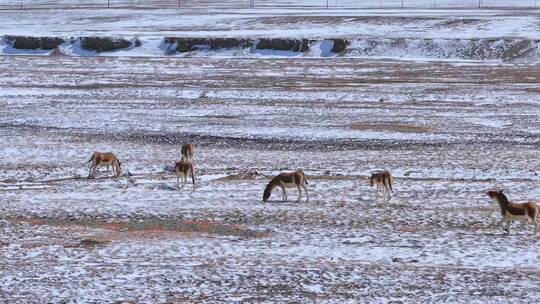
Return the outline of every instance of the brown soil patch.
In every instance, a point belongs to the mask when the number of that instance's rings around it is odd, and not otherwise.
[[[250,229],[234,224],[228,224],[215,221],[188,219],[190,220],[170,219],[151,219],[139,221],[112,221],[77,219],[35,218],[15,218],[12,222],[23,223],[27,223],[33,225],[46,225],[55,227],[89,229],[102,229],[116,232],[121,239],[121,234],[126,234],[130,237],[140,238],[155,237],[180,233],[185,234],[197,233],[224,236],[235,236],[249,238],[256,238],[268,236],[268,232],[263,232]],[[109,240],[90,239],[81,241],[81,245],[85,245],[101,243]]]
[[[101,239],[103,238],[98,239],[94,238],[86,238],[88,239],[83,239],[78,243],[74,244],[70,244],[64,245],[64,247],[71,248],[93,248],[103,246],[108,244],[112,240],[108,239]]]
[[[349,126],[356,130],[367,130],[386,131],[390,131],[410,133],[425,133],[433,131],[431,128],[423,126],[419,126],[403,124],[389,123],[355,123]]]

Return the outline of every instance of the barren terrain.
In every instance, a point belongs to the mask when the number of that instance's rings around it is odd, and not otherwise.
[[[538,78],[540,67],[532,65],[421,62],[359,59],[285,58],[281,59],[134,57],[0,56],[0,215],[0,297],[7,303],[80,302],[164,303],[169,302],[375,302],[529,303],[540,297],[540,244],[530,234],[533,227],[516,224],[508,237],[497,225],[501,216],[496,205],[488,201],[485,190],[504,186],[511,199],[539,198],[538,181],[540,144]],[[297,190],[291,190],[288,202],[280,202],[278,189],[267,203],[261,202],[262,192],[269,177],[281,171],[304,168],[309,180],[309,201],[294,202]],[[167,167],[179,158],[180,144],[189,141],[196,143],[197,184],[180,191]],[[88,167],[84,164],[94,150],[115,152],[121,160],[124,176],[116,179],[108,178],[86,179]],[[392,201],[377,200],[366,178],[374,169],[388,169],[397,177]]]
[[[450,6],[426,9],[421,5],[412,5],[402,9],[392,6],[383,8],[333,7],[326,9],[319,7],[280,6],[273,0],[267,1],[274,1],[274,6],[250,9],[229,8],[227,4],[222,5],[209,5],[203,9],[194,4],[179,8],[150,8],[122,7],[111,9],[101,7],[74,9],[57,8],[39,9],[19,9],[7,6],[0,8],[0,35],[58,36],[67,38],[80,36],[139,37],[143,40],[157,37],[172,36],[207,37],[268,37],[310,38],[403,38],[456,39],[539,38],[538,8],[532,8],[533,0],[513,1],[513,8],[492,6],[481,9],[472,9],[468,6]],[[366,3],[352,0],[357,3]]]
[[[246,9],[247,0],[182,0],[180,9],[175,1],[112,1],[115,8],[105,9],[103,0],[0,2],[0,303],[536,303],[540,300],[540,244],[530,224],[514,223],[509,236],[498,225],[501,215],[497,205],[486,197],[487,189],[504,188],[511,200],[540,199],[540,47],[539,14],[530,1],[483,1],[485,9],[472,9],[478,1],[410,0],[399,9],[400,1],[329,1],[329,10],[321,7],[325,1],[259,0],[254,9]],[[304,169],[309,183],[309,200],[296,201],[296,189],[289,190],[289,201],[283,203],[278,189],[267,202],[262,202],[263,189],[271,177],[282,171]],[[185,141],[195,143],[196,184],[178,190],[172,168]],[[122,177],[110,178],[103,168],[96,179],[88,179],[88,161],[94,151],[113,151],[122,163]],[[377,198],[367,179],[371,171],[389,169],[395,177],[393,198],[387,202]],[[82,47],[85,36],[123,45],[107,51]],[[211,48],[211,39],[222,39]]]

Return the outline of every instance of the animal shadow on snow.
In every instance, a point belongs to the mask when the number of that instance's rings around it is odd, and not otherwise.
[[[158,186],[157,189],[161,190],[174,191],[178,192],[185,191],[192,191],[196,189],[193,186],[189,185],[187,185],[182,189],[176,185],[172,185],[162,184]]]
[[[296,199],[292,200],[288,199],[290,200],[285,201],[277,199],[273,200],[270,200],[270,199],[265,202],[261,200],[260,201],[261,203],[266,204],[272,204],[288,206],[292,206],[300,204],[306,204],[305,198],[301,199],[303,200],[297,201]]]
[[[473,235],[484,236],[488,237],[509,238],[515,237],[524,238],[529,238],[532,240],[540,240],[540,233],[537,235],[533,235],[531,231],[533,229],[529,227],[527,227],[513,226],[510,234],[508,234],[502,229],[495,231],[484,231],[476,233],[473,233]],[[465,234],[469,234],[471,233],[467,233]]]
[[[374,198],[367,196],[358,196],[357,195],[356,200],[360,202],[370,203],[375,202],[375,198]]]

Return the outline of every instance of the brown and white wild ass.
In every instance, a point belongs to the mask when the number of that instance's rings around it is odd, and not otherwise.
[[[383,193],[385,200],[390,200],[391,198],[391,192],[393,192],[393,179],[394,181],[392,174],[388,171],[384,170],[382,171],[378,171],[372,172],[372,174],[370,178],[370,186],[373,187],[374,183],[377,187],[376,194],[376,198],[378,198],[379,192],[379,188],[382,187]]]
[[[539,207],[537,203],[531,201],[527,202],[515,203],[509,201],[506,196],[503,192],[503,189],[498,190],[491,190],[486,193],[492,199],[499,204],[500,210],[503,217],[500,223],[501,227],[505,222],[507,226],[502,228],[510,235],[510,228],[512,220],[529,221],[533,222],[534,226],[534,235],[537,234],[540,227],[540,223],[538,219]]]
[[[188,144],[184,144],[181,149],[181,160],[183,161],[187,161],[192,162],[194,154],[195,149],[195,145],[191,143],[186,143]]]
[[[282,191],[282,199],[287,202],[287,197],[286,188],[292,188],[297,187],[299,194],[298,201],[300,201],[302,194],[302,187],[306,194],[306,203],[309,199],[307,187],[308,183],[304,173],[302,170],[292,172],[283,172],[279,174],[270,181],[264,190],[263,199],[266,202],[270,196],[272,191],[277,187],[280,187]]]
[[[94,152],[90,160],[85,163],[92,162],[89,170],[89,174],[88,178],[95,178],[95,172],[97,168],[103,166],[107,166],[107,177],[109,174],[109,167],[110,165],[115,172],[114,177],[119,177],[121,174],[121,164],[117,157],[113,153],[107,152]]]
[[[187,180],[187,175],[191,174],[193,186],[195,186],[194,168],[192,163],[182,160],[175,163],[175,170],[179,189],[183,189],[185,184]],[[182,177],[183,181],[183,182],[181,186],[180,185],[180,180]]]

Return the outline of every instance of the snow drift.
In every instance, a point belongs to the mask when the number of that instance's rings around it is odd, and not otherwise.
[[[380,57],[409,57],[422,58],[445,59],[488,60],[514,61],[516,60],[533,61],[537,62],[539,59],[539,40],[515,38],[485,39],[418,39],[410,38],[384,39],[378,38],[376,39],[362,39],[351,41],[351,45],[343,51],[345,56],[352,56],[371,57],[375,56]]]
[[[151,56],[161,55],[206,57],[210,56],[231,57],[238,56],[247,57],[272,56],[279,57],[284,56],[329,57],[335,56],[348,57],[364,57],[408,58],[436,60],[441,59],[517,62],[539,62],[540,56],[539,48],[540,40],[525,38],[434,39],[428,38],[368,38],[350,39],[338,38],[316,39],[276,38],[221,38],[167,37],[160,39],[132,39],[101,37],[80,37],[76,38],[4,36],[0,42],[0,54],[35,54],[36,50],[43,50],[40,54],[61,53],[72,55]],[[79,52],[66,52],[62,50],[79,48]]]

